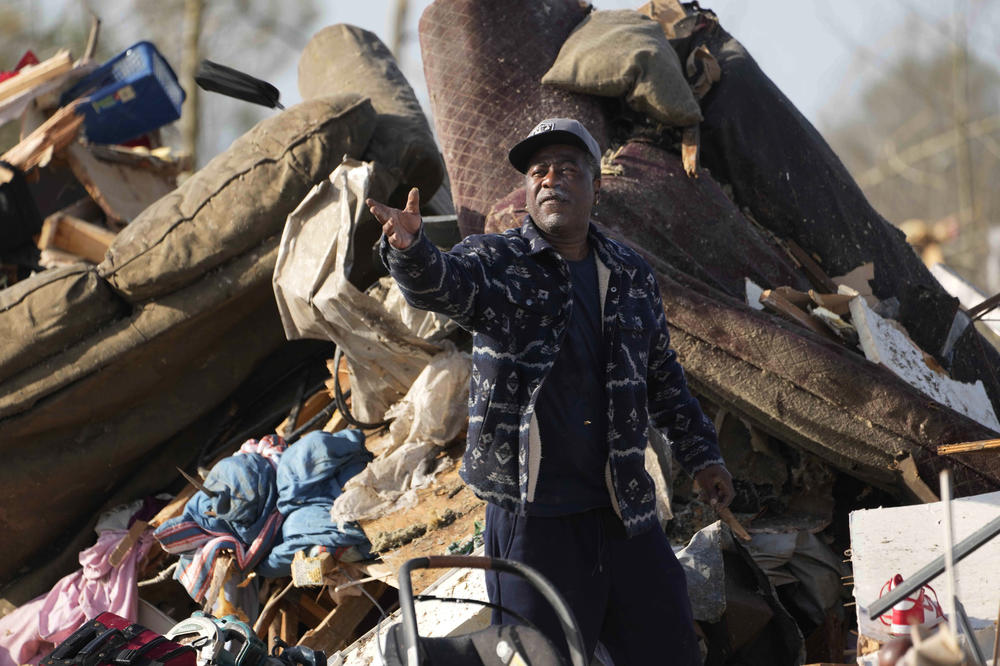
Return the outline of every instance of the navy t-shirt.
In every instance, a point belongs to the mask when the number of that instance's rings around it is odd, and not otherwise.
[[[540,468],[534,501],[525,508],[530,515],[565,515],[611,505],[610,496],[605,480],[605,467],[608,456],[604,345],[598,279],[592,250],[584,260],[567,262],[571,273],[573,305],[566,333],[552,369],[542,384],[535,409],[542,444]]]

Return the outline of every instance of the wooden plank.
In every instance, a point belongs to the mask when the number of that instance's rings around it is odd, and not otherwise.
[[[784,298],[797,307],[804,310],[813,303],[809,293],[800,291],[788,286],[780,286],[771,290],[775,293],[779,294]]]
[[[307,624],[314,625],[322,622],[331,611],[331,609],[323,607],[306,593],[302,593],[299,597],[298,602],[300,610],[312,620]]]
[[[189,484],[177,494],[174,499],[160,510],[149,522],[150,527],[154,529],[162,525],[165,521],[178,516],[182,513],[187,502],[193,495],[198,490]]]
[[[324,577],[336,568],[336,563],[333,557],[327,552],[322,552],[314,557],[309,557],[301,550],[295,553],[291,567],[292,583],[297,587],[320,587],[324,585]]]
[[[682,142],[681,146],[682,162],[683,167],[686,174],[689,178],[698,178],[700,136],[699,125],[695,125],[690,127],[685,128],[682,134]]]
[[[1000,307],[1000,293],[986,299],[977,305],[968,310],[968,314],[971,319],[975,320],[981,317],[997,307]]]
[[[116,546],[109,557],[109,564],[116,569],[124,560],[127,554],[138,541],[142,535],[148,528],[148,523],[141,520],[136,520],[122,539]]]
[[[937,455],[944,455],[989,449],[1000,448],[1000,439],[983,440],[943,445],[937,447]]]
[[[120,227],[130,222],[151,204],[176,188],[176,172],[172,165],[165,169],[151,168],[155,164],[170,164],[148,157],[144,162],[142,157],[131,158],[123,151],[97,150],[76,142],[67,147],[65,155],[73,174],[108,217],[110,224]]]
[[[269,649],[276,645],[275,641],[279,639],[281,625],[281,621],[279,616],[275,614],[272,620],[267,624],[266,644]]]
[[[325,408],[334,400],[331,395],[325,388],[310,396],[305,402],[300,410],[294,427],[297,428],[303,425]]]
[[[24,67],[18,74],[0,83],[0,102],[9,99],[59,76],[69,71],[72,67],[72,59],[68,50],[61,50],[52,57],[36,65]]]
[[[328,654],[332,654],[346,646],[353,639],[357,626],[373,608],[371,601],[364,595],[355,597],[347,597],[325,617],[321,623],[304,634],[298,644],[317,650],[322,650]],[[380,581],[372,581],[364,585],[365,590],[377,600],[387,587]]]
[[[896,467],[901,473],[901,478],[904,484],[919,501],[926,503],[936,502],[940,499],[935,492],[920,478],[916,463],[911,455],[909,455],[897,462]]]
[[[760,301],[767,309],[787,317],[826,339],[839,342],[833,333],[825,326],[797,307],[786,298],[774,290],[765,290],[760,297]]]
[[[849,315],[849,303],[853,296],[846,294],[828,294],[820,293],[814,290],[809,290],[808,295],[815,304],[828,310],[840,316]]]
[[[793,240],[789,239],[784,239],[793,258],[801,265],[807,276],[816,288],[828,293],[837,293],[837,284],[826,274],[813,257],[809,254]]]
[[[209,587],[202,602],[202,607],[205,612],[211,612],[216,603],[219,599],[226,581],[229,577],[234,564],[234,557],[228,553],[224,553],[216,559],[212,572],[212,579]]]
[[[333,395],[332,390],[328,392],[326,389],[322,389],[311,396],[303,403],[296,416],[294,424],[290,422],[290,418],[291,414],[282,421],[277,428],[276,432],[284,437],[288,437],[293,431],[303,426],[312,418],[333,402]],[[327,380],[328,383],[333,380]]]
[[[403,563],[410,558],[446,554],[448,546],[454,542],[464,542],[474,535],[476,521],[482,524],[485,519],[485,502],[475,496],[458,476],[458,461],[452,467],[439,474],[434,486],[417,490],[418,501],[414,507],[369,520],[361,521],[362,528],[373,543],[382,543],[387,536],[410,526],[423,525],[426,529],[425,533],[409,542],[381,552],[383,563],[391,572],[396,572]],[[424,590],[441,575],[440,571],[423,569],[415,571],[411,577],[413,589],[418,593]]]
[[[298,606],[286,601],[282,605],[279,611],[280,623],[279,638],[289,645],[295,645],[298,639],[298,629],[299,619]]]
[[[752,539],[750,535],[728,507],[717,508],[717,514],[722,520],[741,541],[748,542]]]
[[[38,243],[38,247],[43,250],[53,248],[72,253],[94,263],[100,263],[104,258],[108,248],[117,234],[105,228],[65,214],[60,211],[47,217],[43,224]]]

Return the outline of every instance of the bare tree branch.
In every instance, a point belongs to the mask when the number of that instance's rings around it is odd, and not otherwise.
[[[953,127],[946,131],[916,143],[899,152],[897,156],[898,160],[897,164],[911,165],[955,147],[958,140]],[[859,185],[864,188],[872,187],[879,184],[885,180],[900,174],[900,170],[887,162],[871,168],[861,173],[856,179]],[[976,139],[1000,130],[1000,113],[967,124],[967,135],[969,139]]]

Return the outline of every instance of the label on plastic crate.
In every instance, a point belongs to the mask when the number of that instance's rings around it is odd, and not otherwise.
[[[108,95],[100,99],[92,102],[93,109],[99,113],[112,107],[116,104],[115,95]]]
[[[92,102],[92,107],[99,113],[109,109],[120,103],[126,103],[131,101],[137,97],[134,88],[130,85],[126,85],[111,94]]]
[[[118,90],[115,95],[118,100],[124,103],[130,101],[136,97],[135,91],[131,85],[127,85]]]

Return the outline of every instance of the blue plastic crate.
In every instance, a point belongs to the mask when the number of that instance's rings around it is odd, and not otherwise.
[[[172,69],[152,43],[141,41],[113,58],[76,84],[62,96],[61,103],[65,104],[78,97],[89,97],[89,103],[81,107],[85,117],[84,123],[86,138],[93,143],[121,143],[179,119],[185,95]]]

